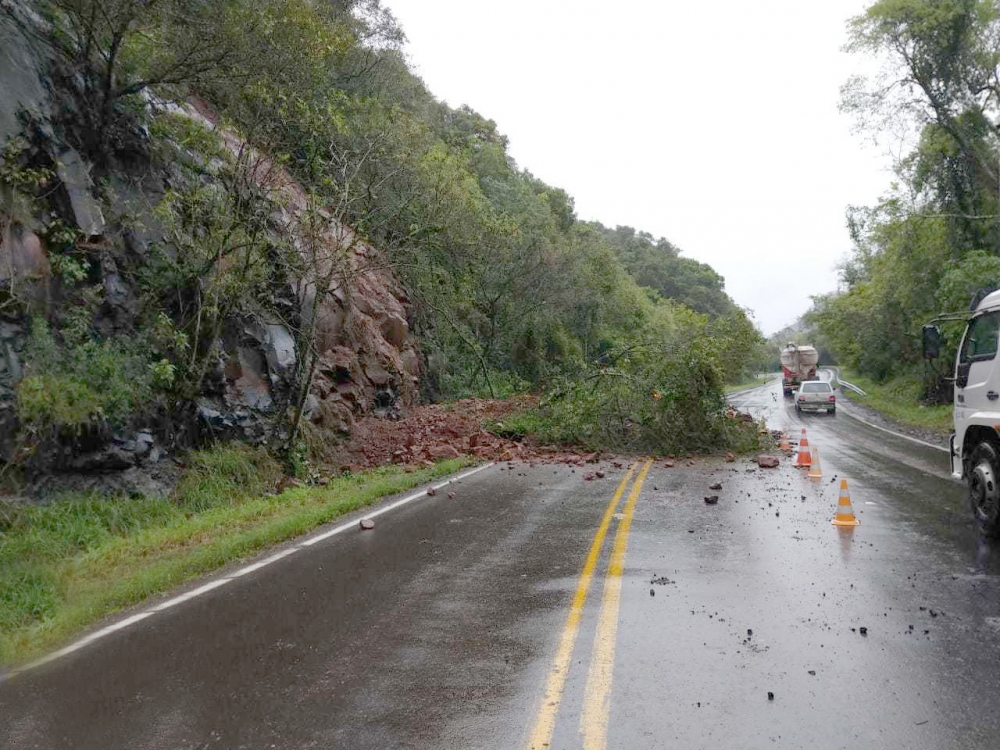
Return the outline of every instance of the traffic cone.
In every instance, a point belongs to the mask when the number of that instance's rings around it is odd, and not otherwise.
[[[811,458],[809,446],[805,428],[803,428],[800,440],[798,454],[794,466],[799,468],[811,466]]]
[[[788,452],[792,451],[786,431],[783,431],[780,439],[778,445],[778,449],[784,451]]]
[[[818,479],[822,477],[822,473],[819,455],[819,450],[817,446],[813,446],[811,450],[811,464],[808,473],[808,477],[812,479]]]
[[[851,502],[846,478],[841,480],[840,495],[836,514],[831,523],[837,526],[857,526],[861,522],[855,517]]]

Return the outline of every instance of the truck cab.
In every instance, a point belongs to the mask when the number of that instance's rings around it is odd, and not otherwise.
[[[1000,534],[1000,363],[997,356],[1000,339],[1000,290],[976,295],[968,313],[943,316],[939,319],[968,319],[958,350],[954,367],[953,432],[950,438],[951,471],[953,478],[966,482],[972,511],[983,530],[993,536]],[[935,325],[924,327],[924,356],[935,357],[940,336]]]

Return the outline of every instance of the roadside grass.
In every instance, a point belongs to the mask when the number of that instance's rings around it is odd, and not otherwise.
[[[730,394],[739,391],[754,388],[765,384],[779,377],[779,373],[763,373],[745,378],[737,383],[727,384],[724,387],[725,394]]]
[[[42,506],[6,506],[0,510],[0,664],[15,665],[36,658],[110,614],[172,589],[185,581],[247,557],[378,500],[451,473],[471,462],[458,458],[410,473],[399,467],[384,467],[363,473],[334,478],[325,486],[296,486],[277,495],[266,494],[282,475],[279,466],[265,451],[238,446],[226,446],[190,454],[188,472],[172,498],[135,498],[89,494],[68,494]]]
[[[842,387],[841,393],[851,400],[869,407],[889,418],[903,425],[928,430],[946,438],[952,428],[952,405],[923,405],[919,400],[923,390],[922,383],[918,377],[910,375],[902,375],[881,384],[847,370],[842,370],[843,379],[861,388],[868,395],[862,396]]]

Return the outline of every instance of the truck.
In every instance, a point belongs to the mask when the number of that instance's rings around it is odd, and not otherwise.
[[[957,313],[944,313],[922,328],[924,357],[930,360],[939,359],[942,343],[942,336],[937,324],[943,321],[964,321],[964,328],[953,366],[953,428],[949,442],[951,476],[966,485],[966,493],[974,518],[986,536],[1000,536],[1000,363],[996,360],[1000,335],[1000,290],[982,290],[973,297],[968,311]]]
[[[780,358],[783,376],[782,383],[784,394],[788,396],[799,387],[801,382],[816,379],[817,375],[817,367],[819,356],[818,352],[812,345],[804,345],[800,346],[789,342],[781,351]]]

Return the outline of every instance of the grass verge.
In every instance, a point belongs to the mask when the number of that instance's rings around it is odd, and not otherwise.
[[[238,446],[217,448],[192,454],[188,472],[173,498],[131,498],[72,493],[43,506],[0,507],[0,664],[16,665],[38,657],[108,615],[282,541],[287,540],[377,500],[446,475],[470,463],[464,459],[449,460],[409,474],[399,467],[384,467],[357,475],[332,478],[328,485],[295,487],[276,495],[265,495],[281,475],[278,465],[263,451]]]
[[[841,372],[843,379],[864,390],[867,395],[861,396],[844,388],[840,391],[851,400],[866,406],[903,425],[930,431],[942,437],[947,437],[952,428],[952,405],[929,405],[920,403],[923,386],[919,378],[908,375],[902,375],[884,383],[878,383],[855,373],[845,370]]]

